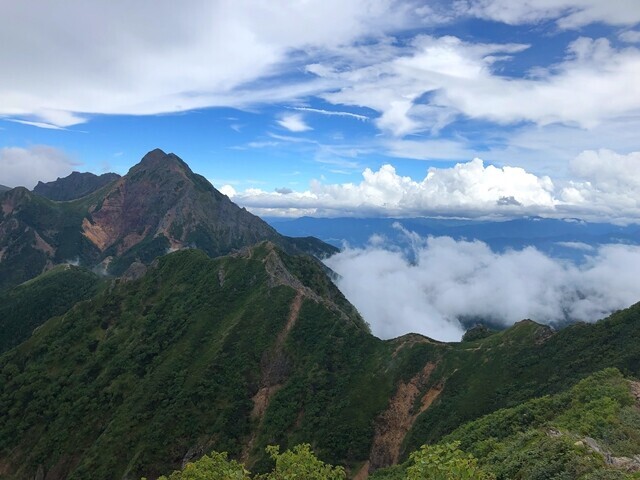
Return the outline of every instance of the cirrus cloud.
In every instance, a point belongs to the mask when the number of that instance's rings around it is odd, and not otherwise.
[[[409,46],[399,51],[386,46],[387,58],[348,69],[339,68],[342,58],[315,65],[310,71],[326,81],[341,85],[337,90],[320,94],[327,102],[371,108],[381,114],[375,121],[379,128],[397,137],[424,131],[437,132],[460,116],[491,121],[500,124],[511,124],[524,121],[543,126],[555,123],[577,125],[588,129],[615,118],[640,112],[640,85],[635,80],[640,74],[640,50],[634,47],[615,49],[607,39],[578,38],[568,45],[566,57],[562,62],[534,70],[535,76],[514,78],[501,75],[498,67],[514,55],[527,49],[529,45],[515,44],[486,44],[466,42],[454,36],[437,37],[422,35],[414,38]],[[360,52],[354,51],[352,57],[357,66]],[[616,91],[624,91],[626,95],[611,95]]]
[[[576,29],[594,23],[601,23],[618,26],[633,25],[640,22],[640,8],[635,0],[610,0],[606,2],[599,0],[531,0],[516,2],[509,0],[457,0],[454,6],[459,13],[513,25],[530,24],[554,19],[560,29]]]

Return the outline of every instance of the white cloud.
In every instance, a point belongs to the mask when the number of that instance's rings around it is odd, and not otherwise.
[[[640,22],[640,6],[636,0],[532,0],[522,1],[500,0],[461,0],[456,2],[456,9],[460,13],[509,24],[516,25],[536,23],[548,20],[555,20],[558,26],[563,29],[576,29],[594,23],[603,23],[616,26],[633,25]]]
[[[34,187],[38,181],[50,181],[69,175],[78,164],[71,159],[65,152],[53,147],[41,145],[26,148],[14,147],[6,147],[0,148],[0,183],[11,187],[24,186],[30,189]]]
[[[548,175],[538,176],[520,167],[485,165],[480,158],[450,167],[439,168],[431,167],[423,179],[417,180],[398,174],[392,165],[384,165],[378,170],[364,169],[360,183],[329,184],[316,180],[312,181],[308,190],[292,192],[284,195],[276,191],[267,191],[256,188],[233,192],[233,200],[259,215],[280,216],[374,216],[378,215],[403,217],[420,216],[449,216],[471,218],[511,218],[524,215],[538,215],[558,218],[575,217],[590,221],[601,221],[623,224],[640,222],[640,152],[633,152],[625,155],[604,149],[597,151],[584,151],[570,162],[570,176],[552,180]]]
[[[331,103],[367,107],[382,113],[375,123],[378,127],[398,137],[426,130],[436,132],[460,115],[505,124],[528,121],[542,126],[555,123],[578,125],[583,128],[594,128],[603,122],[640,112],[640,84],[634,80],[640,76],[640,51],[636,48],[614,49],[607,39],[578,38],[568,46],[566,60],[540,71],[535,78],[513,78],[499,75],[497,66],[528,47],[520,44],[474,44],[449,36],[439,37],[417,36],[409,47],[400,50],[383,46],[388,55],[374,64],[370,63],[349,69],[339,69],[343,57],[315,67],[311,71],[323,79],[341,85],[340,89],[320,95]],[[624,91],[624,95],[611,94]]]
[[[524,168],[537,174],[552,175],[555,181],[563,181],[571,178],[573,174],[569,167],[570,162],[584,150],[598,150],[603,148],[623,152],[631,152],[638,149],[639,145],[637,131],[640,131],[640,115],[625,116],[608,121],[588,130],[582,129],[574,125],[553,124],[542,127],[534,125],[525,125],[515,129],[506,131],[497,131],[493,129],[483,136],[483,146],[486,150],[482,152],[472,152],[467,158],[476,155],[481,155],[497,164],[507,164]],[[462,139],[459,143],[461,148],[469,148]],[[397,140],[401,142],[409,140]]]
[[[458,164],[451,168],[430,168],[424,180],[418,181],[398,175],[392,165],[384,165],[377,171],[365,168],[361,183],[329,184],[313,181],[310,190],[283,195],[277,192],[249,189],[234,195],[234,201],[264,215],[262,209],[312,209],[317,215],[354,214],[359,215],[376,214],[410,216],[415,215],[461,215],[474,217],[492,215],[536,214],[554,211],[556,202],[553,197],[554,185],[548,177],[539,178],[520,168],[485,166],[482,160],[475,159],[470,162]]]
[[[423,21],[427,13],[419,14],[412,4],[393,0],[329,0],[253,2],[249,0],[191,1],[188,8],[176,8],[176,3],[168,0],[144,0],[125,5],[121,2],[88,2],[73,0],[65,2],[42,1],[36,9],[25,2],[0,2],[0,65],[0,116],[64,127],[83,122],[93,113],[120,114],[154,114],[220,105],[243,105],[259,101],[291,100],[326,87],[315,82],[285,81],[273,86],[257,86],[255,81],[290,71],[293,62],[306,51],[337,48],[360,39],[414,26]]]
[[[306,124],[301,114],[284,114],[277,122],[279,125],[288,130],[294,132],[302,132],[307,131],[313,129]]]
[[[633,152],[627,155],[622,155],[607,149],[596,151],[591,150],[583,152],[570,162],[570,168],[575,175],[590,182],[597,190],[614,192],[627,191],[640,191],[640,152]]]
[[[341,116],[353,118],[362,121],[368,121],[369,117],[359,114],[355,114],[350,112],[329,110],[321,109],[306,107],[291,107],[295,110],[313,113],[316,113],[329,116]]]
[[[39,128],[55,130],[66,130],[66,128],[47,123],[43,122],[31,121],[15,119],[8,119],[9,121],[20,124],[34,126]]]
[[[600,213],[602,217],[634,218],[639,216],[640,210],[640,152],[633,152],[627,155],[621,155],[609,150],[604,149],[597,151],[585,151],[571,161],[570,168],[577,180],[570,181],[562,191],[562,199],[578,210],[586,206]]]
[[[565,241],[567,242],[556,242],[557,245],[567,248],[584,251],[594,251],[595,249],[596,248],[590,245],[582,242]]]
[[[235,196],[237,193],[235,189],[230,185],[226,184],[219,188],[220,192],[227,196],[231,198]]]
[[[640,43],[640,31],[632,30],[627,31],[623,32],[617,37],[621,40],[628,43]]]
[[[440,340],[451,341],[460,340],[463,331],[458,318],[483,318],[506,326],[526,318],[546,323],[568,320],[596,321],[617,309],[628,307],[640,298],[640,284],[636,279],[640,266],[640,246],[604,245],[580,267],[550,258],[533,248],[496,254],[483,242],[456,241],[447,237],[425,239],[413,238],[416,245],[415,262],[408,262],[402,252],[387,250],[378,244],[365,249],[348,249],[326,260],[327,265],[339,274],[338,286],[371,325],[374,335],[389,339],[412,331]]]

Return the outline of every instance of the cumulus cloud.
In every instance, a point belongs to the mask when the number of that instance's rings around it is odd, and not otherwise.
[[[327,265],[340,275],[337,285],[370,324],[374,334],[382,338],[393,338],[409,332],[420,333],[439,340],[456,341],[460,339],[464,329],[459,319],[481,319],[506,326],[528,317],[542,323],[573,321],[594,321],[640,300],[640,284],[636,280],[640,265],[640,246],[608,245],[601,247],[580,266],[553,259],[533,248],[496,254],[483,242],[456,241],[448,237],[431,237],[423,239],[413,235],[413,262],[408,261],[406,253],[387,249],[379,242],[365,249],[347,249],[326,260]]]
[[[311,181],[309,189],[303,191],[275,189],[271,191],[255,188],[238,191],[227,185],[222,190],[235,201],[259,215],[278,216],[374,216],[379,215],[400,217],[423,216],[449,216],[469,218],[511,218],[524,215],[538,215],[557,218],[574,217],[589,221],[601,221],[625,224],[640,222],[640,152],[621,154],[605,149],[584,151],[570,162],[570,176],[552,180],[548,175],[536,175],[520,167],[486,165],[480,158],[450,167],[431,167],[421,181],[399,175],[391,164],[382,165],[377,171],[368,168],[363,170],[361,182],[329,184],[318,180]]]
[[[302,132],[307,131],[313,129],[306,124],[301,114],[285,114],[276,122],[281,126],[286,129],[292,132]]]
[[[458,12],[465,14],[509,24],[516,25],[536,23],[548,20],[555,20],[558,26],[563,29],[576,29],[594,23],[603,23],[616,26],[633,25],[640,22],[640,7],[635,0],[610,0],[606,2],[599,0],[532,0],[517,2],[506,0],[458,0],[455,5]]]
[[[0,148],[0,183],[11,187],[24,186],[30,189],[34,187],[38,181],[50,181],[69,175],[78,164],[71,159],[65,152],[53,147],[41,145],[26,148],[14,147],[6,147]]]
[[[392,165],[384,165],[377,171],[365,168],[361,183],[329,184],[313,181],[310,190],[285,194],[277,191],[266,191],[258,189],[248,189],[241,193],[234,192],[233,200],[246,207],[261,208],[277,208],[314,209],[317,214],[378,214],[407,216],[414,215],[452,215],[479,216],[495,214],[535,213],[552,212],[556,206],[552,193],[554,186],[549,177],[537,177],[520,168],[485,166],[482,160],[476,158],[470,162],[458,164],[451,168],[430,168],[422,181],[415,181],[408,177],[398,175]]]
[[[640,50],[634,47],[616,49],[605,39],[579,38],[567,46],[567,55],[563,62],[537,70],[535,76],[516,78],[500,75],[500,64],[529,47],[521,44],[490,44],[470,43],[453,36],[436,37],[423,35],[414,38],[409,46],[400,50],[384,45],[386,56],[375,63],[358,64],[357,51],[352,54],[356,67],[347,70],[339,68],[344,57],[315,66],[310,71],[325,80],[335,82],[340,88],[320,95],[328,102],[370,108],[381,113],[375,122],[379,128],[397,137],[428,130],[436,132],[462,115],[504,124],[528,121],[542,126],[555,123],[578,125],[584,128],[594,128],[603,122],[640,111],[640,87],[635,80],[640,74]],[[611,95],[616,91],[624,91],[626,95]]]
[[[622,155],[610,150],[603,149],[596,151],[584,151],[570,162],[570,168],[576,180],[570,181],[563,189],[561,195],[563,200],[577,210],[588,208],[598,212],[603,216],[618,217],[638,217],[640,213],[640,197],[638,193],[640,189],[640,152],[633,152],[626,155]]]

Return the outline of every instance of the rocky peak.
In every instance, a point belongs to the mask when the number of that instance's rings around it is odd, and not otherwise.
[[[145,155],[140,162],[131,168],[129,172],[129,175],[143,171],[148,172],[156,172],[160,173],[167,172],[181,172],[193,175],[193,173],[187,164],[183,160],[173,153],[166,154],[163,150],[156,148]]]

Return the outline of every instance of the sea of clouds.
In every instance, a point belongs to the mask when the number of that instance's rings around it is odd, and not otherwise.
[[[371,327],[373,334],[385,339],[396,337],[410,332],[419,333],[441,341],[459,341],[465,329],[459,320],[474,318],[505,326],[526,318],[548,324],[557,324],[569,321],[593,322],[611,313],[640,301],[640,246],[617,244],[602,245],[584,253],[584,261],[579,264],[552,258],[532,247],[496,253],[481,241],[461,241],[446,237],[422,237],[407,231],[412,246],[408,250],[387,244],[383,238],[374,235],[366,248],[347,248],[326,260],[326,264],[339,275],[337,286],[356,307]]]

